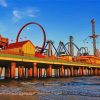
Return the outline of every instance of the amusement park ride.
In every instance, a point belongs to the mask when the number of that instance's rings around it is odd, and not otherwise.
[[[88,49],[87,47],[83,47],[79,48],[74,42],[74,40],[73,36],[70,36],[69,38],[69,42],[65,43],[64,44],[61,40],[59,43],[58,47],[56,48],[54,45],[53,41],[50,40],[46,41],[46,35],[45,31],[41,25],[35,22],[30,22],[26,24],[19,30],[16,40],[15,44],[14,42],[15,48],[14,46],[10,52],[9,47],[12,45],[8,43],[9,39],[5,38],[0,35],[0,53],[10,54],[21,55],[20,53],[20,49],[19,48],[19,53],[16,46],[17,45],[20,43],[19,40],[20,35],[24,28],[31,24],[39,26],[39,27],[42,31],[44,37],[42,47],[35,46],[34,55],[30,55],[35,57],[38,58],[43,58],[60,59],[73,62],[77,61],[78,63],[78,61],[91,64],[100,64],[99,52],[97,52],[96,45],[96,38],[100,35],[96,35],[95,32],[95,23],[94,19],[90,22],[92,22],[92,36],[89,37],[93,39],[93,49],[94,53],[93,55],[89,55]],[[75,56],[74,52],[74,48],[78,49],[77,50],[77,55]],[[23,52],[23,56],[24,56],[24,50]],[[27,51],[26,53],[25,55],[27,55]],[[14,52],[11,51],[15,50],[14,51]]]
[[[7,46],[8,46],[8,39],[3,37],[0,35],[0,48],[3,49]]]

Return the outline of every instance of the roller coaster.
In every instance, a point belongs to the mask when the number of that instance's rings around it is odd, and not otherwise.
[[[46,33],[43,27],[39,23],[35,22],[30,22],[28,23],[27,23],[24,25],[22,27],[19,31],[16,38],[16,41],[15,46],[18,42],[19,44],[19,39],[20,35],[24,28],[25,28],[30,25],[36,25],[42,30],[43,38],[43,43],[41,47],[35,46],[35,57],[40,58],[48,58],[46,57],[50,58],[54,57],[55,59],[58,58],[62,59],[66,57],[72,57],[72,59],[76,58],[77,57],[88,56],[86,57],[90,56],[88,49],[88,47],[81,47],[77,46],[74,42],[74,40],[73,36],[69,36],[69,41],[66,43],[65,43],[62,41],[60,41],[58,46],[57,49],[52,40],[48,40],[47,42],[46,37]],[[2,39],[0,35],[1,41],[1,46],[0,44],[1,49],[4,48],[5,48],[6,51],[7,46],[11,46],[8,44],[8,39],[3,38]],[[94,29],[94,18],[92,22],[92,27],[93,35],[95,34]],[[75,47],[77,51],[77,53],[75,56],[74,49]],[[94,41],[94,38],[97,38],[92,36],[90,37],[93,38]],[[96,45],[94,42],[93,48],[94,46],[95,45]],[[4,53],[6,53],[3,49],[2,52],[4,51]],[[95,53],[96,55],[96,52],[94,49]],[[10,53],[12,53],[11,51]],[[95,54],[94,56],[96,56]]]

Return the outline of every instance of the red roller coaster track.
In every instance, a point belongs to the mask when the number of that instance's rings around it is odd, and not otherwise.
[[[45,31],[41,25],[35,22],[30,22],[28,23],[23,26],[22,27],[19,31],[16,39],[16,44],[18,42],[19,38],[20,35],[23,29],[27,26],[31,24],[35,24],[35,25],[39,26],[42,31],[44,38],[43,45],[42,43],[42,48],[40,52],[41,53],[43,53],[46,40],[46,36]]]

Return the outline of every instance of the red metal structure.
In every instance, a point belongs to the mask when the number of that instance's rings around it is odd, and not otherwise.
[[[0,48],[5,48],[8,44],[8,38],[5,38],[0,35]]]
[[[25,27],[29,25],[34,24],[40,27],[40,29],[41,29],[44,36],[44,40],[42,46],[42,50],[41,48],[40,54],[42,54],[43,53],[46,40],[46,36],[45,31],[41,25],[35,22],[30,22],[28,23],[23,26],[22,27],[19,31],[16,39],[16,44],[18,42],[19,38],[20,35],[22,31]]]

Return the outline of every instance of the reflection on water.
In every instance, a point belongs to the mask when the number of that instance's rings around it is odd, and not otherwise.
[[[74,78],[59,78],[55,79],[55,78],[50,79],[32,80],[27,80],[21,81],[16,80],[4,81],[0,81],[0,100],[86,100],[100,100],[100,77],[76,77]]]

